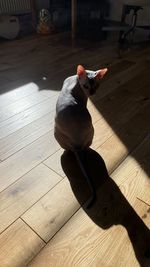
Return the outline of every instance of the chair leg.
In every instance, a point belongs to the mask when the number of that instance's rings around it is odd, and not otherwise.
[[[123,8],[121,23],[125,23],[126,15],[131,13],[129,12],[132,10],[134,10],[134,12],[132,16],[132,22],[130,26],[129,30],[125,31],[127,32],[122,31],[120,32],[119,39],[119,48],[120,50],[125,48],[129,46],[129,42],[127,37],[128,37],[131,32],[132,34],[132,41],[133,43],[133,38],[136,27],[137,18],[137,14],[138,10],[143,9],[142,7],[136,6],[131,6],[125,5]]]

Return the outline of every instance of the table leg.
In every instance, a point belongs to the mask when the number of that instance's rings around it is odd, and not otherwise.
[[[72,1],[71,4],[71,11],[72,9],[71,13],[72,17],[71,18],[71,22],[72,26],[71,24],[72,28],[71,26],[72,30],[71,28],[72,32],[71,35],[72,39],[72,42],[74,42],[76,37],[77,25],[77,0],[70,0]]]

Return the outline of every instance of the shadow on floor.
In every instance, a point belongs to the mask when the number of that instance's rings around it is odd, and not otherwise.
[[[127,231],[135,253],[137,259],[141,267],[150,267],[150,231],[144,223],[140,218],[124,196],[121,192],[119,188],[115,183],[109,176],[103,159],[98,153],[91,149],[89,149],[86,155],[86,159],[88,168],[88,172],[91,176],[93,178],[94,184],[97,189],[97,199],[93,206],[89,210],[83,205],[83,209],[92,220],[101,228],[106,229],[114,225],[121,225],[125,227]],[[89,196],[89,191],[85,179],[81,173],[75,158],[74,154],[71,152],[64,152],[61,158],[62,167],[64,171],[70,182],[73,191],[78,201],[81,205],[87,200]]]
[[[88,67],[97,66],[102,67],[102,65],[106,66],[103,61],[99,62],[101,58],[109,64],[109,60],[112,62],[107,54],[105,60],[103,59],[103,50],[106,54],[107,49],[104,45],[96,44],[87,42],[88,50],[87,54],[85,44],[82,45],[72,50],[71,46],[67,43],[66,38],[55,37],[54,43],[49,36],[43,39],[37,37],[33,40],[22,40],[21,42],[15,41],[9,44],[4,53],[2,48],[1,55],[2,58],[0,66],[0,94],[15,89],[28,83],[33,82],[39,87],[39,90],[47,89],[57,91],[61,90],[62,84],[65,78],[74,74],[75,74],[77,64],[80,63]],[[96,108],[105,119],[119,138],[129,151],[132,151],[147,135],[150,130],[150,124],[148,120],[150,112],[148,106],[150,102],[150,95],[148,91],[150,86],[150,76],[148,72],[146,77],[137,76],[135,80],[125,84],[124,86],[119,86],[120,81],[116,79],[118,83],[118,88],[104,98],[97,102],[93,101]],[[114,66],[110,66],[108,77],[112,77],[126,69],[134,63],[124,59],[124,60]],[[149,158],[144,157],[143,162],[137,155],[136,159],[143,167],[143,168],[150,177],[150,168],[148,162]],[[144,82],[147,78],[147,90],[143,86],[140,93],[132,94],[136,87],[143,78]],[[139,49],[136,57],[140,57],[141,50]],[[50,55],[56,56],[52,61]],[[99,52],[97,57],[95,56],[98,50]],[[149,69],[150,65],[147,65],[147,69]],[[53,55],[50,51],[54,51]],[[70,60],[67,62],[68,56]],[[143,108],[147,106],[146,110]],[[139,112],[138,116],[135,115]],[[89,51],[91,52],[89,57]]]
[[[150,126],[149,121],[150,111],[149,107],[150,103],[150,93],[149,89],[150,85],[150,81],[149,62],[147,65],[147,71],[142,72],[124,84],[120,86],[103,98],[98,101],[96,99],[96,94],[92,100],[96,108],[113,130],[114,132],[119,138],[124,145],[125,145],[129,152],[133,151],[148,135],[150,131]],[[149,163],[150,157],[149,149],[147,147],[147,151],[143,157],[139,154],[134,155],[137,161],[148,175],[150,178],[150,167]]]

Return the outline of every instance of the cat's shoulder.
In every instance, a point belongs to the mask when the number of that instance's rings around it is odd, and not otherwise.
[[[71,76],[65,79],[63,85],[62,89],[65,90],[67,89],[67,92],[69,88],[70,90],[75,87],[78,81],[77,79],[77,75],[73,75],[75,76]]]
[[[77,82],[77,75],[72,75],[74,76],[70,76],[64,80],[64,84],[68,83]]]

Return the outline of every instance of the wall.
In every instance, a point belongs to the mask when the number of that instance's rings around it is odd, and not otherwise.
[[[42,9],[43,8],[49,8],[49,2],[51,1],[47,0],[36,0],[35,3],[36,1],[36,6],[38,10]]]

